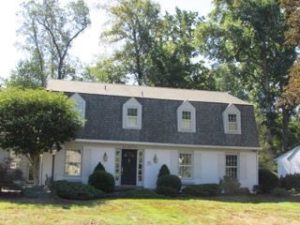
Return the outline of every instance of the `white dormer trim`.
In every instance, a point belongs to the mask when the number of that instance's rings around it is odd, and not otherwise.
[[[229,104],[223,113],[223,118],[224,132],[227,134],[241,134],[241,114],[239,109],[233,104]],[[237,129],[235,130],[230,130],[229,123],[229,115],[231,114],[236,115],[236,119],[237,127],[236,125]]]
[[[78,93],[74,93],[70,98],[73,102],[74,100],[75,106],[75,110],[84,118],[85,118],[86,106],[86,102]]]
[[[130,98],[128,101],[123,104],[123,110],[122,115],[123,113],[122,120],[122,125],[123,129],[141,129],[142,127],[142,105],[134,98]],[[128,109],[132,109],[130,108],[138,110],[137,111],[137,118],[136,125],[134,125],[130,124],[130,120],[128,114]]]
[[[189,132],[193,133],[196,132],[196,112],[195,108],[190,102],[186,101],[184,101],[177,109],[177,124],[178,132]],[[191,120],[190,128],[186,128],[184,125],[184,122],[182,116],[183,112],[190,112]]]

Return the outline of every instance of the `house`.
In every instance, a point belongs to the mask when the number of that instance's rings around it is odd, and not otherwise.
[[[158,171],[163,164],[167,165],[172,174],[178,175],[184,184],[218,183],[225,175],[237,178],[243,187],[247,187],[251,190],[258,182],[258,157],[259,145],[253,106],[248,103],[226,93],[220,92],[137,86],[120,85],[73,81],[49,80],[47,88],[49,91],[62,92],[71,98],[76,104],[76,108],[86,121],[85,125],[78,133],[77,138],[73,141],[64,145],[63,149],[55,154],[55,158],[50,154],[43,154],[41,161],[41,184],[53,173],[54,181],[62,179],[87,183],[89,176],[100,161],[107,171],[113,175],[117,185],[130,185],[148,188],[155,188]]]
[[[293,174],[298,173],[300,174],[300,145],[293,148],[293,149],[287,152],[276,158],[278,176],[281,177],[281,176],[284,177],[289,174]]]

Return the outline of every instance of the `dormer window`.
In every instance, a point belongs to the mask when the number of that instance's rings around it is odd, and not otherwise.
[[[196,113],[195,109],[193,105],[187,101],[185,101],[178,107],[177,112],[177,121],[178,131],[181,132],[196,132]]]
[[[84,119],[85,117],[85,112],[86,104],[85,100],[78,94],[76,93],[74,94],[69,98],[74,101],[75,105],[75,109]]]
[[[226,134],[241,134],[241,117],[239,109],[234,105],[230,103],[223,113],[223,117],[224,131]]]
[[[141,104],[136,100],[137,99],[131,98],[123,105],[123,128],[126,129],[141,129],[142,125],[142,108]]]

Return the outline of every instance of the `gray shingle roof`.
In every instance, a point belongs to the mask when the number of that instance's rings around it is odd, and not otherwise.
[[[229,103],[235,104],[246,105],[251,105],[250,103],[246,102],[235,97],[225,92],[208,91],[194,90],[185,89],[167,88],[156,87],[136,86],[131,85],[111,84],[100,83],[90,82],[70,81],[60,80],[49,80],[48,82],[47,89],[55,91],[92,94],[104,95],[113,96],[121,96],[134,97],[156,99],[179,100],[197,101],[200,102]]]
[[[68,96],[74,93],[80,93],[80,95],[86,102],[86,122],[85,126],[78,134],[78,139],[138,142],[146,142],[151,143],[199,145],[226,146],[259,147],[258,138],[254,113],[253,106],[234,97],[225,93],[217,92],[208,92],[183,90],[171,89],[159,88],[137,87],[118,85],[108,85],[105,90],[104,84],[97,84],[81,82],[61,81],[49,81],[48,86],[49,90],[65,92]],[[122,128],[122,106],[131,97],[135,97],[142,106],[142,130],[131,130]],[[177,131],[177,109],[182,103],[186,99],[196,108],[196,133],[185,133]],[[238,135],[234,134],[225,134],[224,131],[222,113],[230,103],[234,103],[241,113],[241,124],[242,134]],[[144,96],[136,96],[142,89],[144,92]],[[192,98],[186,98],[190,92]],[[175,95],[167,94],[168,90]],[[199,100],[194,99],[199,95]],[[111,91],[116,86],[116,90]],[[203,98],[208,95],[208,99]]]

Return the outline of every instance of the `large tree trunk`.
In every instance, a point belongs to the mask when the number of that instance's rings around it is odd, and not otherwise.
[[[39,185],[39,171],[40,163],[40,159],[39,155],[30,155],[30,160],[32,164],[32,168],[33,176],[34,185]]]

